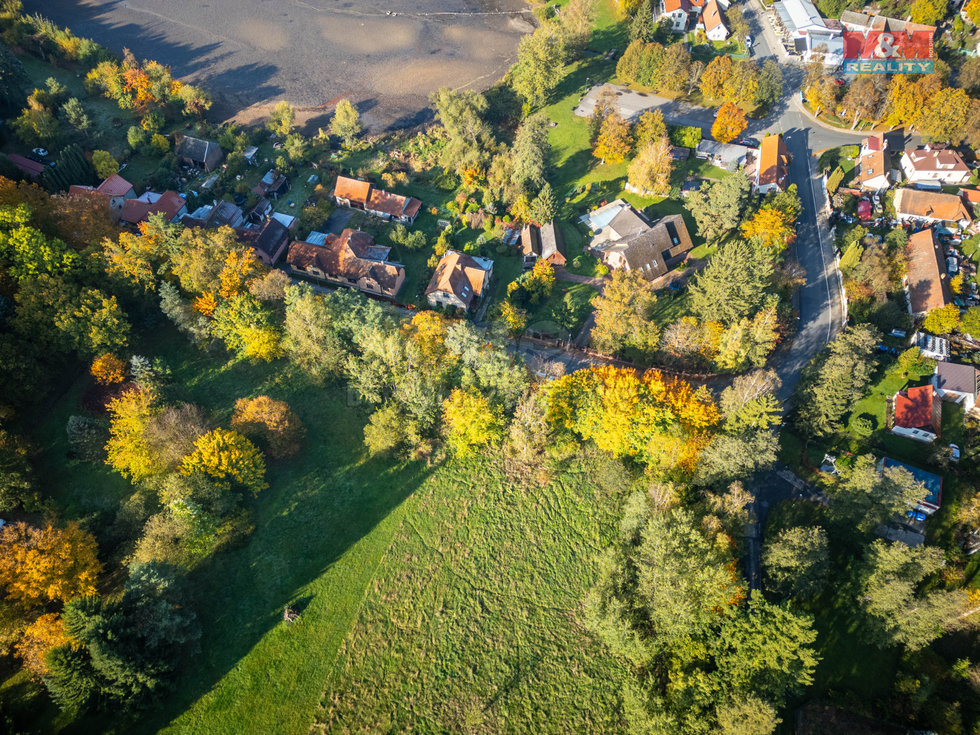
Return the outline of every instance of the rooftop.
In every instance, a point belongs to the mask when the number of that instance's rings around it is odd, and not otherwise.
[[[952,301],[945,265],[940,249],[931,228],[910,235],[906,250],[907,272],[907,287],[911,311],[916,314],[922,314],[944,306]]]

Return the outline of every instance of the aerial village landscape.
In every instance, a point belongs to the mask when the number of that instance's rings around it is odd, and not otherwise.
[[[651,735],[980,735],[980,0],[457,0],[270,7],[258,0],[187,7],[176,1],[2,0],[0,17],[0,733],[645,733]]]

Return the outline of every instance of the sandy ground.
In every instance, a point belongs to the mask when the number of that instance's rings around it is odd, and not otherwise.
[[[175,75],[206,87],[215,97],[214,117],[251,121],[265,116],[277,100],[286,99],[299,109],[299,122],[322,126],[337,100],[346,96],[356,104],[367,127],[374,131],[417,124],[427,119],[428,94],[440,87],[484,89],[499,79],[513,61],[521,35],[533,29],[532,18],[523,0],[24,0],[25,10],[46,15],[81,36],[90,37],[119,53],[127,47],[138,57],[155,59],[172,67]]]

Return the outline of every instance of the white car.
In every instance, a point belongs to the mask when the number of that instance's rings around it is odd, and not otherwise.
[[[48,156],[49,152],[44,148],[40,147],[32,148],[32,153],[37,156],[44,157]]]
[[[961,452],[959,447],[955,444],[948,444],[949,448],[951,451],[951,458],[953,462],[958,462],[961,457]]]
[[[745,38],[745,43],[747,47],[752,47],[753,43],[754,43],[753,38],[751,35],[746,35]]]

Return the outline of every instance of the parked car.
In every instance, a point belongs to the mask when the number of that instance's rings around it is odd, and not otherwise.
[[[951,460],[954,462],[958,462],[961,457],[961,451],[958,445],[952,443],[948,445],[951,452]]]
[[[49,152],[45,148],[41,147],[36,147],[32,149],[32,153],[37,156],[44,157],[48,156]]]

